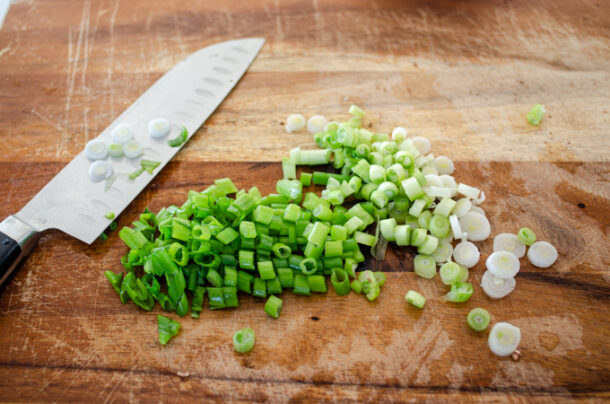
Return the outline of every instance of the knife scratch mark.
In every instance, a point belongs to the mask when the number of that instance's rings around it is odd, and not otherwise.
[[[8,45],[2,49],[0,51],[0,58],[6,53],[11,50],[11,44],[13,43],[9,43],[9,45]]]
[[[280,11],[280,5],[279,0],[274,0],[275,6],[275,11],[276,29],[279,41],[284,39],[284,35],[283,31],[281,18]]]

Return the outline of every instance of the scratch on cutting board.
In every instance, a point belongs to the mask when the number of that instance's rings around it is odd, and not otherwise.
[[[0,57],[1,59],[3,55],[11,50],[11,47],[12,43],[8,43],[10,44],[0,50]]]
[[[278,37],[280,41],[284,39],[284,34],[282,26],[281,16],[280,9],[280,5],[279,0],[275,0],[275,11],[276,29]]]
[[[114,103],[115,97],[114,86],[112,83],[112,73],[114,65],[114,55],[115,49],[114,32],[115,24],[120,2],[120,0],[116,0],[110,19],[109,23],[110,43],[110,49],[109,62],[107,68],[107,72],[106,79],[104,85],[109,89],[110,107],[110,115],[114,118]]]

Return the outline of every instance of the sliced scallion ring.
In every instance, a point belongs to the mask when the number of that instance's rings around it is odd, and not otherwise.
[[[89,141],[85,147],[85,153],[87,158],[91,160],[103,160],[107,158],[108,152],[106,144],[102,141],[97,139],[92,139],[94,140]]]
[[[485,212],[482,208],[478,206],[472,205],[469,212],[479,213],[485,216],[486,216]]]
[[[438,172],[440,174],[450,175],[451,174],[455,171],[455,167],[453,162],[449,157],[445,156],[438,156],[435,160],[435,165]]]
[[[471,329],[478,332],[483,331],[489,326],[490,320],[490,316],[487,310],[480,308],[473,308],[467,316],[467,323]]]
[[[131,141],[127,143],[126,143],[123,148],[125,156],[128,158],[133,159],[140,157],[143,153],[143,150],[140,144],[136,141]]]
[[[307,129],[310,133],[314,134],[323,132],[325,127],[327,123],[327,119],[324,116],[320,115],[314,115],[307,120]]]
[[[462,241],[454,247],[453,256],[454,260],[458,263],[468,268],[474,267],[479,261],[480,255],[478,248],[472,242],[466,241]]]
[[[94,162],[90,165],[88,173],[91,180],[95,182],[99,182],[104,180],[112,176],[113,172],[112,166],[107,162],[98,160]]]
[[[479,197],[471,201],[474,205],[478,205],[482,204],[485,200],[486,199],[485,194],[483,191],[481,191]]]
[[[487,218],[483,215],[479,213],[471,211],[459,219],[460,225],[463,232],[467,232],[470,240],[475,241],[480,241],[484,240],[489,237],[491,229],[490,224]]]
[[[541,268],[547,268],[551,266],[557,259],[558,255],[556,248],[551,244],[545,241],[537,241],[532,244],[529,248],[527,252],[527,256],[530,262],[535,266]]]
[[[115,143],[119,143],[123,144],[131,141],[134,137],[133,128],[130,124],[126,123],[121,123],[115,127],[112,131],[112,138]]]
[[[164,137],[168,135],[170,131],[170,123],[168,119],[162,118],[158,118],[150,121],[149,120],[148,127],[149,136],[155,139],[159,139]]]
[[[514,278],[504,279],[496,277],[488,271],[485,272],[482,277],[480,285],[486,295],[492,298],[497,299],[502,298],[506,296],[512,292],[515,288],[516,282]]]
[[[431,279],[435,276],[436,272],[436,263],[434,259],[430,256],[421,254],[419,254],[414,257],[414,270],[415,274],[426,279]]]
[[[113,143],[108,146],[108,153],[111,157],[118,158],[122,157],[124,154],[123,149],[123,145],[120,143]]]
[[[412,145],[422,154],[426,154],[430,151],[431,147],[431,143],[428,139],[424,137],[416,136],[411,139],[412,141]]]
[[[399,142],[403,141],[407,136],[407,129],[403,127],[395,127],[392,132],[392,140]]]
[[[453,213],[459,218],[462,217],[471,211],[472,205],[471,201],[467,198],[462,198],[458,200],[457,200],[456,204],[453,209]]]
[[[457,184],[453,176],[445,174],[441,174],[443,175],[440,175],[440,179],[442,180],[443,186],[447,188],[451,188],[453,191],[452,197],[456,192]]]
[[[286,131],[290,133],[302,130],[305,127],[306,123],[305,117],[301,114],[290,114],[286,119],[285,127]]]
[[[498,278],[507,279],[514,278],[520,270],[520,265],[518,257],[513,253],[506,251],[496,251],[489,256],[486,261],[486,267],[488,271]]]
[[[432,255],[432,257],[437,263],[446,262],[452,256],[453,252],[453,248],[450,242],[444,241],[440,241],[437,248]]]
[[[520,329],[506,322],[499,322],[494,325],[491,330],[489,335],[488,342],[490,348],[493,353],[498,356],[507,356],[513,353],[518,347],[521,337]]]
[[[449,216],[449,220],[453,237],[457,239],[462,237],[462,233],[460,224],[459,223],[458,217],[454,214]]]
[[[517,235],[510,233],[500,233],[494,237],[493,244],[493,251],[507,251],[512,253],[519,258],[524,257],[526,250],[526,246],[519,241]]]

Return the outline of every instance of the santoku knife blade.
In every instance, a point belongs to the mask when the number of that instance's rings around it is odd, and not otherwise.
[[[246,71],[264,44],[264,38],[245,38],[212,45],[195,52],[176,65],[158,80],[96,138],[108,144],[112,143],[111,133],[116,126],[125,123],[133,126],[135,139],[143,148],[143,158],[159,161],[160,165],[151,176],[145,172],[134,180],[129,179],[129,173],[140,167],[139,159],[122,159],[107,158],[115,174],[109,181],[94,182],[89,178],[88,169],[91,162],[82,151],[69,163],[30,201],[19,212],[0,222],[0,286],[35,244],[40,234],[47,229],[57,229],[90,244],[106,229],[111,221],[104,216],[107,211],[118,215],[146,186],[181,148],[168,146],[167,140],[177,136],[183,126],[191,137],[226,97]],[[171,124],[170,134],[161,139],[151,138],[148,133],[148,121],[157,118],[166,118]]]

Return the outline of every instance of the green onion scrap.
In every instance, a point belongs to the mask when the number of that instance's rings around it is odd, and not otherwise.
[[[179,134],[175,138],[171,139],[168,140],[168,145],[171,147],[179,147],[183,145],[186,141],[188,136],[188,132],[186,128],[183,126]]]
[[[157,315],[158,325],[158,335],[159,341],[162,345],[166,345],[170,339],[177,335],[181,327],[180,323],[176,321],[161,315]]]
[[[255,343],[255,335],[254,331],[250,328],[245,328],[237,331],[233,336],[233,345],[235,352],[242,353],[242,354],[250,352],[253,348]]]

